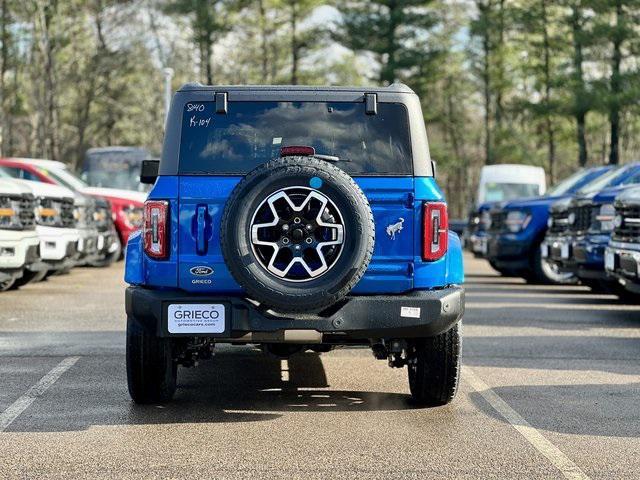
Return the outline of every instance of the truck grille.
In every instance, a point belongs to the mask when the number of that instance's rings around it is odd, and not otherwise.
[[[25,195],[21,197],[19,205],[19,215],[20,221],[22,225],[24,230],[31,230],[35,229],[35,216],[36,200],[33,195]]]
[[[590,227],[592,223],[595,212],[597,207],[593,205],[582,205],[584,206],[570,207],[569,214],[573,213],[575,216],[575,221],[570,226],[571,231],[575,233],[581,233],[587,231]]]
[[[550,217],[553,221],[551,227],[547,230],[552,234],[556,234],[556,235],[565,233],[569,231],[568,217],[569,213],[568,210],[563,210],[561,211],[553,211],[550,213]]]
[[[505,225],[505,221],[506,219],[507,213],[503,211],[496,212],[491,212],[491,222],[489,230],[494,232],[498,232],[502,231]]]
[[[623,205],[618,205],[616,208],[616,215],[622,216],[622,222],[620,226],[615,227],[612,236],[613,240],[625,242],[637,242],[640,238],[640,206],[631,205],[627,206]]]
[[[68,228],[75,228],[76,224],[76,220],[74,216],[74,204],[73,199],[65,199],[67,198],[61,200],[61,219],[63,227]]]

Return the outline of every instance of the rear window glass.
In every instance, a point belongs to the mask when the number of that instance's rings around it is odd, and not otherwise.
[[[215,114],[215,102],[195,102],[185,104],[182,123],[179,172],[183,174],[245,174],[260,164],[279,156],[280,148],[284,146],[310,146],[315,148],[316,154],[337,157],[335,164],[351,175],[411,175],[413,171],[407,109],[401,104],[379,103],[377,115],[366,115],[364,103],[326,102],[229,102],[227,114]]]

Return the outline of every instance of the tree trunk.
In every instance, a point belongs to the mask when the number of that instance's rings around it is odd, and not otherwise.
[[[550,43],[548,26],[547,3],[548,0],[541,0],[541,17],[543,29],[543,46],[545,93],[545,125],[547,140],[549,175],[551,183],[554,183],[556,179],[555,164],[555,138],[551,110],[551,98],[552,92]]]
[[[54,48],[51,29],[53,19],[55,15],[57,7],[57,1],[52,0],[47,2],[43,5],[38,2],[37,11],[37,15],[39,19],[39,44],[40,52],[43,62],[41,74],[43,78],[42,89],[43,108],[42,117],[41,148],[43,157],[55,159],[57,151],[56,98],[55,67]]]
[[[483,31],[482,44],[483,64],[482,79],[484,90],[484,120],[485,142],[485,165],[493,164],[492,140],[491,121],[491,102],[492,98],[491,91],[492,85],[490,72],[491,50],[491,44],[489,32],[489,22],[488,16],[490,4],[479,3],[479,7],[483,20]]]
[[[498,23],[498,40],[496,60],[497,79],[495,87],[496,94],[495,99],[496,106],[495,111],[495,122],[498,132],[501,132],[504,108],[503,103],[504,77],[504,33],[505,29],[504,14],[504,0],[499,0]],[[490,15],[492,11],[488,10],[488,15]]]
[[[269,73],[268,69],[269,61],[268,62],[269,56],[268,39],[269,33],[267,27],[265,0],[259,0],[258,4],[260,19],[261,51],[262,60],[261,65],[261,80],[264,84],[268,83],[268,79]]]
[[[622,35],[619,31],[624,21],[623,16],[624,14],[620,0],[616,1],[616,18],[615,31],[613,41],[613,50],[611,70],[610,89],[610,110],[609,114],[610,124],[610,148],[609,163],[614,165],[619,163],[619,141],[620,119],[620,106],[619,97],[621,93],[620,76],[620,70],[622,54],[621,53]]]
[[[397,51],[396,38],[398,25],[397,22],[397,9],[403,8],[396,3],[396,0],[392,0],[388,3],[389,15],[389,28],[387,32],[386,44],[386,49],[387,57],[386,62],[382,62],[380,76],[380,80],[383,85],[388,85],[393,83],[396,79],[396,57]]]
[[[206,67],[206,73],[207,85],[213,85],[213,67],[212,60],[213,62],[212,55],[212,44],[211,35],[207,35],[207,40],[205,45]]]
[[[291,53],[292,57],[291,74],[291,85],[297,85],[298,83],[299,51],[300,47],[298,43],[297,34],[297,22],[298,22],[296,6],[296,0],[292,0],[290,3],[290,17],[291,39]]]
[[[585,85],[583,73],[583,53],[582,24],[579,6],[575,5],[572,8],[571,24],[573,35],[573,39],[574,53],[573,57],[574,69],[574,114],[577,126],[577,142],[579,151],[578,158],[579,164],[582,168],[586,165],[588,156],[586,138],[586,117],[588,110],[586,103],[586,98]]]
[[[1,15],[0,40],[2,43],[0,57],[1,55],[0,76],[0,136],[1,140],[0,145],[0,156],[6,155],[6,150],[9,118],[6,107],[7,103],[6,99],[7,93],[5,78],[8,67],[9,31],[6,24],[9,22],[8,8],[8,4],[7,0],[2,0],[1,5],[2,11]]]

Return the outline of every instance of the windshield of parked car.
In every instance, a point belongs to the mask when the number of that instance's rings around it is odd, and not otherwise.
[[[186,103],[183,115],[180,153],[179,172],[183,174],[245,174],[267,160],[279,157],[281,146],[309,146],[315,148],[316,154],[337,157],[335,164],[351,175],[409,175],[413,174],[411,145],[407,111],[402,104],[379,103],[377,113],[373,115],[366,115],[364,103],[340,102],[229,102],[227,114],[216,114],[214,102]]]
[[[139,182],[142,161],[151,158],[150,152],[140,148],[132,148],[125,150],[107,150],[87,153],[83,166],[82,178],[91,186],[109,188],[113,188],[137,191],[143,191],[147,190],[147,186]]]
[[[604,168],[593,168],[595,169],[581,170],[566,178],[546,192],[546,196],[557,196],[575,192],[576,191],[591,182],[604,175],[609,171]]]
[[[485,184],[485,189],[484,202],[497,202],[518,199],[518,198],[538,196],[540,193],[540,185],[536,184],[514,183],[497,183],[489,182]]]
[[[80,179],[67,170],[62,168],[54,169],[40,168],[41,171],[51,178],[57,183],[73,190],[78,191],[88,187],[88,185]]]
[[[605,188],[626,184],[632,184],[637,183],[640,179],[640,165],[634,164],[615,169],[595,180],[579,190],[579,194],[587,194],[597,192]]]
[[[0,167],[0,178],[5,178],[10,179],[14,178],[2,167]]]

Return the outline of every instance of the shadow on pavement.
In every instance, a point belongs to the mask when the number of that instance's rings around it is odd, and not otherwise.
[[[165,405],[136,405],[130,400],[127,392],[123,358],[119,356],[110,358],[106,363],[95,358],[85,357],[48,392],[31,407],[28,416],[22,416],[7,430],[17,432],[48,431],[79,431],[98,425],[136,425],[182,423],[216,423],[266,421],[276,419],[288,412],[309,412],[384,411],[413,409],[409,395],[396,393],[335,390],[330,390],[320,355],[313,353],[296,354],[288,360],[288,368],[283,371],[281,359],[243,348],[241,353],[224,352],[194,369],[179,369],[178,390],[173,401]]]
[[[635,438],[640,437],[640,411],[637,407],[640,390],[640,383],[628,383],[624,384],[590,384],[538,386],[524,385],[499,387],[492,389],[527,421],[533,427],[540,430],[574,435]],[[491,407],[478,392],[472,392],[469,397],[477,407],[487,414],[504,422],[507,421]]]

